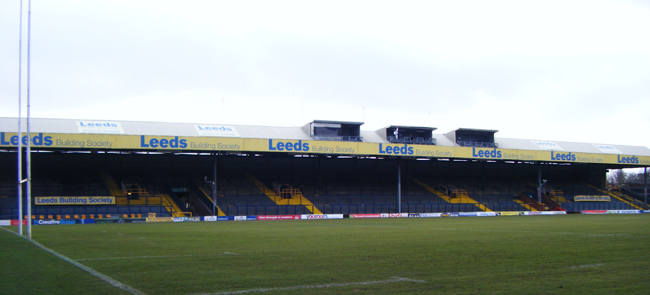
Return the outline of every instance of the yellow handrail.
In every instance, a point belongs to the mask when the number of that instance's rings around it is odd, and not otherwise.
[[[286,199],[288,199],[296,197],[300,198],[302,195],[301,191],[298,189],[283,189],[280,193],[281,198]]]

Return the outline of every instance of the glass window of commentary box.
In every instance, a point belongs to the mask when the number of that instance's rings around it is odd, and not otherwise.
[[[303,130],[309,133],[311,138],[315,140],[344,141],[361,142],[364,140],[360,135],[360,126],[364,123],[358,122],[328,121],[317,120],[303,126]]]
[[[427,127],[399,126],[392,125],[379,130],[378,131],[379,134],[384,133],[386,138],[386,141],[390,143],[403,144],[411,144],[432,145],[436,145],[437,143],[436,139],[432,137],[432,132],[438,128]]]
[[[498,148],[498,144],[495,142],[494,135],[499,130],[473,129],[464,128],[460,128],[451,132],[455,139],[456,143],[460,146],[475,147],[479,147]]]

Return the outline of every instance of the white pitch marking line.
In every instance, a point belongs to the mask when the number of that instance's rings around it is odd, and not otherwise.
[[[451,228],[420,227],[393,226],[375,225],[350,225],[350,227],[372,227],[385,228],[408,229],[423,229],[434,230],[457,231],[464,231],[487,232],[493,232],[516,233],[527,233],[546,234],[569,235],[573,235],[583,237],[619,237],[642,238],[648,238],[643,236],[632,236],[626,233],[612,234],[593,234],[587,233],[565,232],[553,232],[533,231],[513,230],[515,231],[501,230],[495,230],[473,229]]]
[[[212,293],[205,293],[200,295],[220,295],[241,294],[259,292],[279,291],[284,290],[312,289],[350,286],[361,285],[369,285],[390,283],[403,282],[426,283],[426,281],[409,279],[409,278],[392,277],[392,278],[387,280],[381,281],[373,281],[353,283],[338,283],[319,285],[307,285],[287,287],[271,288],[264,288],[235,291]]]
[[[76,261],[88,261],[107,260],[111,260],[134,259],[141,259],[164,258],[169,258],[186,257],[205,256],[209,256],[232,255],[241,255],[237,253],[227,252],[222,252],[224,253],[212,254],[197,254],[179,255],[157,256],[147,256],[125,257],[114,257],[94,258],[80,259],[76,259]]]
[[[141,295],[146,295],[146,294],[134,288],[122,283],[103,274],[98,272],[95,270],[82,264],[63,255],[53,250],[48,248],[33,240],[30,240],[25,237],[20,235],[17,233],[3,228],[3,229],[16,235],[27,240],[43,250],[50,253],[59,258],[93,275],[117,288],[124,290],[132,294]]]
[[[581,268],[592,267],[596,267],[606,265],[604,264],[592,264],[588,265],[583,265],[575,266],[571,266],[568,268]]]

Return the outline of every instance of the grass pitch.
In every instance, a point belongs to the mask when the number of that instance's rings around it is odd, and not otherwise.
[[[33,240],[97,271],[147,294],[242,294],[345,294],[349,293],[458,294],[648,294],[650,285],[646,278],[650,270],[650,214],[638,215],[591,215],[442,218],[416,218],[226,222],[33,226]],[[0,294],[122,294],[126,293],[13,235],[0,229],[0,278]]]

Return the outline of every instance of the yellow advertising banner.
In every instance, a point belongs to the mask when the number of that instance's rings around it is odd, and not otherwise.
[[[244,144],[246,150],[264,152],[285,152],[294,153],[317,154],[330,154],[353,155],[358,155],[358,146],[364,143],[352,142],[328,141],[302,140],[288,140],[266,139],[245,139]]]
[[[244,151],[244,139],[238,138],[210,137],[195,137],[130,135],[98,134],[49,134],[39,133],[31,136],[32,146],[36,148],[72,148],[95,149],[135,149],[158,150],[188,150],[211,151]],[[4,147],[11,146],[17,146],[18,141],[16,133],[0,133],[0,146]],[[22,142],[27,143],[26,135]]]
[[[517,216],[521,215],[521,212],[519,211],[500,211],[502,212],[497,212],[497,215],[504,216]]]
[[[452,158],[456,157],[456,148],[454,147],[439,146],[433,145],[413,145],[414,151],[413,156],[420,157],[425,157],[448,158]]]
[[[627,164],[647,166],[650,166],[650,157],[646,156],[623,155],[615,155],[609,154],[607,155],[603,155],[605,159],[605,163]]]
[[[112,205],[116,204],[115,197],[109,196],[83,197],[51,196],[46,197],[34,197],[34,205]]]
[[[396,144],[386,143],[359,143],[359,155],[391,156],[425,157],[431,157],[450,158],[454,157],[455,151],[455,147],[451,147],[431,145]]]
[[[310,141],[310,153],[329,154],[341,154],[358,155],[359,151],[359,144],[363,144],[356,142],[347,142],[325,141]]]
[[[198,136],[158,136],[107,134],[68,134],[36,133],[30,135],[33,148],[101,149],[107,150],[202,151],[263,152],[282,152],[287,153],[357,155],[440,158],[451,158],[491,160],[533,161],[556,162],[595,163],[646,166],[650,166],[650,156],[611,154],[580,153],[561,151],[545,151],[491,148],[381,143],[348,142],[336,141],[296,140],[264,139],[248,139],[232,137]],[[17,147],[19,139],[16,133],[10,133],[0,132],[0,147]],[[22,143],[27,144],[27,137],[23,136]]]
[[[312,153],[311,150],[312,146],[311,145],[313,141],[297,140],[288,140],[266,139],[245,139],[244,142],[245,149],[248,151],[271,152],[279,152],[302,153]]]
[[[594,163],[606,163],[605,159],[607,155],[602,154],[584,153],[580,153],[561,151],[544,151],[540,153],[539,161],[564,162]]]
[[[538,158],[537,151],[522,150],[508,149],[490,148],[476,147],[457,147],[456,157],[463,158],[468,158],[486,160],[504,160],[527,161],[534,161]]]
[[[650,166],[650,156],[639,156],[639,164],[643,166]]]
[[[154,222],[173,222],[174,220],[174,218],[172,217],[147,217],[146,220],[147,223]]]
[[[587,201],[594,201],[607,202],[611,202],[611,200],[610,196],[602,195],[578,195],[574,196],[574,202]]]

